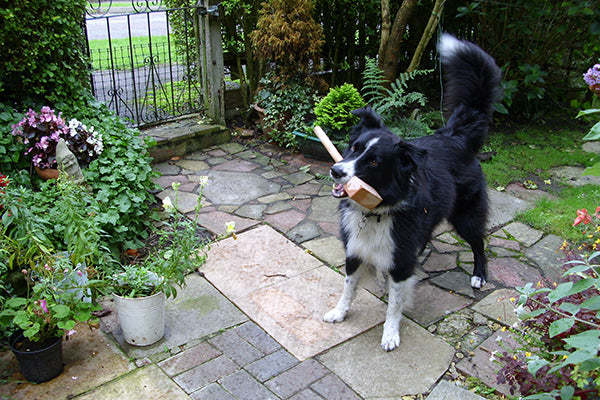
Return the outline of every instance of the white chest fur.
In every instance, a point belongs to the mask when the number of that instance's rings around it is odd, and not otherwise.
[[[392,237],[393,220],[391,216],[381,216],[378,223],[378,216],[365,217],[361,211],[348,209],[342,215],[341,222],[348,233],[348,242],[346,243],[347,255],[359,258],[364,262],[372,265],[381,271],[386,272],[393,267],[393,254],[395,247],[395,243]]]

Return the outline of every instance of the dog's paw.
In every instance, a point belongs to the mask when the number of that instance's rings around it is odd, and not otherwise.
[[[471,284],[472,288],[479,289],[486,283],[486,280],[484,278],[475,276],[472,276],[471,279]]]
[[[382,335],[381,345],[384,351],[391,351],[398,347],[400,344],[400,336],[398,331],[390,333],[389,331],[384,330],[383,337]]]
[[[333,323],[342,322],[347,314],[341,311],[340,311],[336,308],[334,308],[326,313],[323,318],[325,322]]]

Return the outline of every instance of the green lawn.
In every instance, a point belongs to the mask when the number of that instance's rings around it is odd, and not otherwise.
[[[112,64],[111,60],[108,40],[91,40],[89,43],[92,62],[94,70],[99,70],[110,69],[113,62],[116,69],[132,69],[132,63],[131,58],[133,52],[133,67],[137,68],[145,65],[147,57],[151,56],[149,37],[132,37],[131,40],[133,51],[130,51],[129,39],[115,39],[111,40],[112,48]],[[169,57],[167,36],[152,36],[152,54],[163,62],[168,62]],[[175,45],[171,42],[171,52],[170,56],[174,60],[176,56]]]
[[[566,121],[523,126],[512,129],[501,129],[501,125],[493,128],[485,150],[493,150],[497,154],[490,160],[481,163],[489,185],[493,189],[501,189],[512,182],[522,182],[529,180],[542,183],[539,188],[550,192],[558,199],[554,200],[540,199],[535,207],[519,215],[519,220],[545,232],[555,234],[565,239],[576,241],[581,238],[580,229],[572,227],[578,209],[585,208],[592,213],[600,203],[600,186],[590,185],[579,187],[572,187],[551,177],[550,168],[561,166],[590,166],[599,160],[599,155],[582,151],[582,137],[587,133],[587,128]],[[544,180],[551,185],[544,184]]]

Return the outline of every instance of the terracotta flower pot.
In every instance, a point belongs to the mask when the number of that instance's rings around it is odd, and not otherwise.
[[[34,166],[35,169],[37,174],[44,180],[54,179],[58,179],[59,174],[59,170],[50,168],[46,169],[42,169],[36,166]]]

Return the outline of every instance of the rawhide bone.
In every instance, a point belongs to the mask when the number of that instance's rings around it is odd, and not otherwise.
[[[350,198],[368,209],[373,209],[383,200],[374,188],[369,185],[354,175],[344,186],[344,189]],[[339,162],[343,159],[341,155],[320,126],[315,126],[313,130],[335,162]]]

